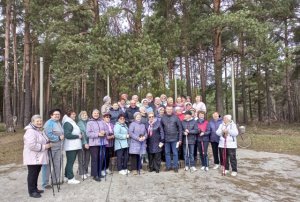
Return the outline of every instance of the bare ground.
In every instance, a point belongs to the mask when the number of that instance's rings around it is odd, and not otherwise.
[[[147,172],[139,176],[134,176],[130,174],[128,177],[119,175],[116,171],[113,175],[108,176],[106,181],[96,182],[91,179],[86,180],[77,185],[62,184],[59,194],[55,188],[55,196],[52,195],[52,190],[46,190],[42,197],[42,201],[73,201],[147,201],[151,202],[162,201],[264,201],[300,201],[300,156],[281,154],[239,149],[237,153],[238,161],[238,168],[239,172],[237,177],[225,176],[221,176],[221,170],[210,170],[206,172],[198,170],[194,173],[187,172],[182,169],[177,174],[172,171],[168,172],[152,173]],[[27,174],[27,168],[21,165],[9,164],[0,167],[0,201],[35,201],[39,200],[28,197],[26,180]]]

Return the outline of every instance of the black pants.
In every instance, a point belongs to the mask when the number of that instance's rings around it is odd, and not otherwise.
[[[104,164],[103,164],[102,169],[103,171],[105,166],[105,170],[109,168],[110,162],[110,158],[114,157],[114,147],[106,147],[105,150],[105,159],[106,163]]]
[[[209,161],[208,154],[207,150],[208,152],[208,146],[209,142],[205,141],[197,141],[197,146],[199,151],[201,163],[202,166],[207,167],[209,166]],[[203,143],[203,147],[202,145]]]
[[[27,183],[28,185],[28,193],[31,194],[35,192],[37,192],[38,188],[37,190],[37,184],[38,178],[42,165],[27,165],[28,169]]]
[[[104,154],[105,146],[90,146],[91,160],[91,176],[96,177],[98,176],[99,178],[101,175],[100,170],[101,169],[104,163]],[[101,154],[100,156],[100,152],[101,150]],[[100,159],[101,156],[101,161]]]
[[[161,152],[157,152],[159,153],[148,153],[149,161],[149,167],[150,171],[158,171],[160,170],[161,162]]]
[[[123,149],[116,150],[117,160],[117,167],[118,171],[125,170],[127,169],[128,161],[128,148],[121,148]]]
[[[131,170],[137,170],[141,169],[142,162],[141,161],[142,159],[139,154],[130,154],[130,160],[131,166]]]
[[[225,170],[229,170],[229,162],[230,160],[231,167],[233,172],[237,172],[237,164],[236,153],[236,149],[234,148],[227,148],[226,151],[226,155]],[[220,153],[222,157],[221,160],[222,165],[224,166],[223,157],[224,153],[222,152],[224,152],[224,148],[220,148]]]
[[[214,160],[214,164],[217,165],[215,164],[220,164],[220,154],[218,146],[220,144],[217,142],[211,142],[212,151]]]

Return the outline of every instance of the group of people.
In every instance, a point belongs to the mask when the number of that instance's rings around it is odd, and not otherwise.
[[[237,176],[237,167],[236,152],[238,131],[236,125],[231,119],[231,115],[225,115],[222,119],[217,112],[213,112],[211,121],[206,120],[206,106],[201,100],[201,96],[196,96],[194,105],[189,97],[179,96],[174,104],[173,98],[163,95],[154,98],[150,92],[140,103],[138,95],[133,95],[130,101],[127,94],[122,94],[118,102],[112,103],[109,95],[103,98],[104,103],[100,110],[94,109],[89,117],[87,111],[81,111],[78,116],[74,110],[67,109],[63,118],[61,109],[54,109],[49,112],[50,119],[43,125],[43,121],[40,115],[34,115],[29,125],[25,127],[24,142],[24,164],[28,166],[28,192],[31,197],[39,198],[46,188],[66,182],[70,184],[77,184],[81,182],[74,177],[73,164],[78,158],[78,172],[83,181],[90,176],[97,182],[111,172],[110,166],[112,157],[116,157],[118,174],[124,175],[144,173],[142,166],[147,161],[149,172],[160,173],[162,156],[166,163],[166,171],[174,170],[177,174],[179,167],[179,158],[183,158],[185,163],[184,170],[193,172],[197,171],[196,164],[198,153],[201,164],[201,170],[209,171],[208,147],[211,143],[214,164],[213,169],[222,167],[224,176],[229,173],[229,161],[231,166],[231,176]],[[42,185],[43,189],[39,190],[37,186],[38,175],[42,169]],[[66,151],[66,165],[63,171],[63,151]]]

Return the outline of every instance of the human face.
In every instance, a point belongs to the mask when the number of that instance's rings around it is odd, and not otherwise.
[[[111,122],[110,121],[110,116],[106,116],[102,118],[104,119],[103,120],[107,123]]]
[[[81,115],[81,119],[85,121],[86,119],[87,121],[88,117],[87,113],[82,113]]]
[[[150,93],[149,92],[146,96],[146,97],[150,102],[153,101],[153,95]]]
[[[201,102],[201,97],[200,96],[196,96],[195,100],[197,101],[195,102]]]
[[[99,111],[95,110],[97,111],[93,111],[92,116],[94,119],[98,119],[100,116]]]
[[[136,121],[141,121],[141,115],[137,115],[135,118]]]
[[[123,117],[121,117],[118,119],[119,123],[124,124],[125,122],[125,118]]]
[[[183,98],[179,97],[176,99],[177,103],[182,103],[182,99]]]
[[[166,101],[167,98],[166,95],[161,95],[160,99],[162,100],[160,101]]]
[[[155,104],[160,105],[161,103],[161,99],[158,97],[156,97],[155,100]]]
[[[51,116],[52,119],[56,121],[58,121],[60,118],[60,112],[58,111],[54,111],[52,115]]]
[[[36,119],[31,123],[35,126],[35,127],[40,128],[43,126],[43,122],[42,119],[38,118]]]
[[[187,111],[193,107],[189,104],[186,106],[186,109]]]
[[[218,120],[219,119],[219,115],[216,111],[214,114],[213,112],[213,118],[214,120]]]
[[[122,99],[120,101],[121,105],[123,105],[124,106],[126,102],[124,101],[126,100]]]
[[[112,107],[114,110],[117,110],[119,107],[117,103],[114,103]]]
[[[148,117],[150,122],[153,122],[154,120],[154,114],[152,113],[150,113]]]
[[[135,108],[136,106],[136,101],[132,100],[130,102],[130,106],[131,108]]]
[[[225,116],[224,115],[223,120],[225,124],[229,123],[229,119]]]
[[[200,112],[198,118],[200,119],[204,119],[204,117],[205,115],[201,113]]]
[[[182,104],[183,103],[187,102],[186,101],[186,100],[183,96],[181,99]]]
[[[168,115],[172,115],[173,113],[173,108],[172,107],[168,107],[166,108],[166,112]]]
[[[147,106],[146,107],[148,106],[148,101],[146,100],[143,101],[143,106]]]
[[[76,114],[77,113],[73,112],[70,114],[70,118],[73,120],[75,120],[76,116]]]
[[[164,108],[161,108],[159,112],[159,113],[161,116],[164,115],[165,111]]]
[[[133,95],[132,98],[132,100],[136,101],[137,103],[139,98],[137,95]]]
[[[171,106],[174,104],[173,98],[168,98],[167,100],[167,104]]]
[[[192,116],[188,114],[185,114],[184,117],[185,120],[190,120]]]

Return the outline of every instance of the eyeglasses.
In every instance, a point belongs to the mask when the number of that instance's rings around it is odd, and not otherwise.
[[[154,118],[154,116],[147,116],[150,118]]]
[[[125,120],[125,118],[118,118],[121,120]]]

